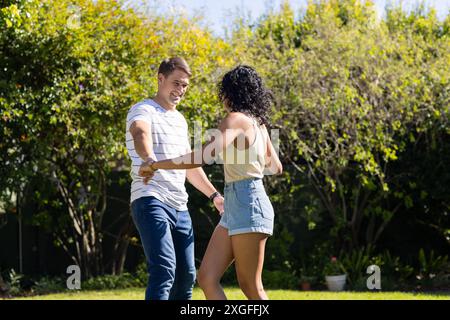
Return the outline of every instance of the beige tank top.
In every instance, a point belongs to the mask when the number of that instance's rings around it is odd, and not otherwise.
[[[231,143],[222,154],[221,157],[223,161],[224,167],[225,182],[227,183],[252,178],[263,178],[265,165],[266,143],[266,136],[265,132],[254,118],[252,118],[253,122],[253,129],[255,133],[255,138],[253,142],[249,147],[245,149],[245,137],[243,134],[237,137],[236,140],[238,146],[236,149],[235,142]]]

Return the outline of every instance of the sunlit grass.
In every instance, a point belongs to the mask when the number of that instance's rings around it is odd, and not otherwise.
[[[450,300],[450,292],[437,294],[429,293],[390,292],[339,292],[317,291],[274,290],[267,290],[268,297],[273,300]],[[19,299],[49,300],[143,300],[145,288],[133,288],[129,289],[94,291],[86,291],[82,290],[73,292],[69,292],[22,298],[16,298]],[[225,289],[228,299],[235,300],[243,300],[246,298],[239,288],[230,287]],[[194,288],[193,300],[204,300],[205,298],[202,292],[199,288]]]

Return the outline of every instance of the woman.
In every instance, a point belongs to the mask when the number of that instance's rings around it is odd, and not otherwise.
[[[224,212],[218,225],[215,229],[209,243],[199,270],[198,281],[207,299],[227,299],[219,281],[227,269],[234,260],[238,280],[240,287],[248,299],[268,299],[262,284],[262,273],[266,240],[273,233],[274,211],[265,190],[262,180],[264,173],[278,174],[282,173],[282,166],[271,142],[266,127],[268,123],[267,116],[272,100],[272,95],[264,86],[262,80],[253,68],[246,66],[239,66],[225,74],[219,86],[219,96],[228,113],[219,126],[219,133],[199,150],[177,158],[144,163],[139,172],[148,181],[156,169],[188,169],[201,166],[221,157],[224,164],[225,184],[224,195],[225,199]]]

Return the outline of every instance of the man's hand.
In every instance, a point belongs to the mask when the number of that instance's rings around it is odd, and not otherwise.
[[[148,184],[148,183],[154,175],[154,171],[155,172],[151,167],[151,164],[155,162],[157,162],[151,158],[150,158],[141,164],[138,174],[143,178],[143,180],[144,184]]]
[[[213,200],[214,204],[220,215],[222,215],[224,212],[224,197],[220,195],[218,196],[216,196]]]

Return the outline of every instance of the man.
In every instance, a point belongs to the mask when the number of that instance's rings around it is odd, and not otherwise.
[[[176,109],[187,90],[191,73],[188,65],[184,59],[176,57],[162,61],[158,71],[158,92],[154,98],[145,100],[131,107],[127,116],[126,144],[132,163],[131,208],[133,219],[140,235],[148,265],[149,277],[145,298],[149,300],[186,300],[191,299],[196,273],[194,255],[194,237],[191,219],[187,207],[188,196],[185,187],[186,178],[196,188],[212,200],[219,213],[223,212],[223,198],[210,182],[201,168],[185,170],[162,170],[156,173],[147,185],[137,173],[142,163],[176,157],[191,151],[186,120]]]

